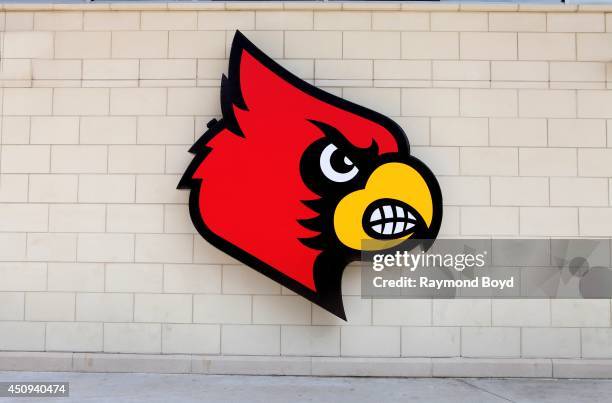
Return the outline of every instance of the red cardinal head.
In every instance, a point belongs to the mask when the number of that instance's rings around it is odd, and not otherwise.
[[[350,261],[359,259],[362,251],[382,250],[394,247],[410,239],[434,239],[439,229],[442,214],[440,189],[433,175],[425,165],[410,155],[407,138],[399,126],[387,117],[320,90],[288,72],[251,43],[240,32],[236,32],[231,51],[228,76],[222,78],[221,99],[223,119],[209,122],[209,128],[190,150],[196,156],[179,182],[179,189],[191,189],[189,206],[192,220],[201,235],[216,247],[338,316],[345,319],[341,296],[341,279],[344,268]]]

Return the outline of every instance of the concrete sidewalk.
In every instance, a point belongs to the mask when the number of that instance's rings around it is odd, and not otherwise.
[[[0,382],[13,381],[53,381],[70,382],[70,398],[0,398],[2,402],[42,401],[47,402],[182,402],[227,402],[270,403],[315,402],[319,403],[404,402],[517,402],[612,402],[612,380],[487,379],[363,378],[340,378],[273,376],[172,375],[144,374],[98,373],[0,372]]]

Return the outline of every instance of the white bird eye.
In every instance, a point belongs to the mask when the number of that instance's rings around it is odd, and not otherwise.
[[[345,182],[349,181],[355,177],[359,171],[358,169],[350,159],[342,154],[335,145],[329,143],[323,150],[320,157],[320,168],[325,176],[332,181],[337,182]]]

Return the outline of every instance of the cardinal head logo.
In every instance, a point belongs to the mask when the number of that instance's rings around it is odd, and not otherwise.
[[[210,121],[207,130],[190,150],[195,156],[179,183],[178,189],[190,189],[189,207],[191,219],[200,234],[211,244],[240,261],[339,317],[346,320],[342,301],[341,280],[345,265],[359,259],[364,251],[384,251],[415,240],[433,240],[437,236],[442,216],[442,199],[439,186],[432,172],[420,161],[411,155],[408,140],[402,129],[388,117],[318,89],[287,71],[250,42],[242,33],[236,31],[231,50],[228,75],[222,77],[221,90],[222,119]]]

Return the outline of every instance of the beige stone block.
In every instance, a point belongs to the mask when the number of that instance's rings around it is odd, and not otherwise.
[[[30,175],[29,186],[29,202],[75,202],[77,197],[77,175],[48,175]]]
[[[577,172],[577,159],[575,150],[560,148],[530,148],[526,149],[521,149],[519,155],[520,175],[529,176],[575,176]]]
[[[302,325],[311,323],[311,303],[300,296],[253,296],[253,323],[258,324],[285,324]]]
[[[214,325],[176,324],[162,324],[162,353],[169,354],[220,354],[220,326]]]
[[[177,192],[176,187],[180,179],[180,175],[139,175],[137,182],[136,201],[139,203],[188,203],[188,192]]]
[[[357,295],[353,296],[343,296],[343,303],[347,321],[341,319],[324,309],[315,305],[312,306],[312,323],[315,325],[333,325],[368,326],[372,324],[372,304],[371,300],[364,299]]]
[[[343,41],[341,32],[305,31],[289,31],[285,33],[285,57],[292,58],[342,58],[343,54]],[[303,46],[304,42],[310,44],[309,46]]]
[[[551,301],[551,308],[552,326],[567,327],[610,327],[610,300],[605,300],[583,299],[584,300],[574,299],[555,299]]]
[[[196,78],[196,60],[140,60],[140,79],[192,79]]]
[[[193,295],[194,303],[193,321],[199,323],[241,324],[244,323],[251,323],[252,311],[252,297],[247,295]]]
[[[520,146],[527,147],[538,146],[542,147],[547,145],[547,123],[546,119],[527,119],[505,118],[493,118],[489,120],[489,128],[490,132],[489,137],[490,145],[495,146]]]
[[[517,93],[515,90],[497,89],[461,89],[460,94],[461,114],[465,116],[480,117],[510,117],[517,116]]]
[[[143,11],[141,14],[141,20],[140,22],[142,30],[156,30],[161,31],[184,30],[192,30],[197,29],[197,13],[194,11],[172,11],[168,12],[160,11]]]
[[[137,79],[139,76],[139,60],[83,60],[83,79],[106,80]]]
[[[0,320],[5,321],[21,321],[24,317],[24,302],[25,298],[24,293],[18,292],[0,292]]]
[[[343,97],[348,100],[358,104],[390,116],[395,116],[400,115],[400,90],[396,88],[345,88],[343,91]]]
[[[197,115],[212,116],[216,116],[220,114],[219,95],[219,88],[168,88],[168,115],[183,116],[192,116]]]
[[[612,176],[612,149],[608,148],[609,149],[582,149],[578,150],[578,174],[581,176],[607,177]]]
[[[588,119],[548,119],[548,141],[550,146],[557,147],[605,147],[606,143],[606,125],[604,120]]]
[[[164,88],[112,88],[110,94],[110,111],[111,115],[164,115],[166,111],[167,90]]]
[[[606,78],[605,63],[587,62],[550,62],[550,81],[564,81],[587,82],[605,81]]]
[[[433,61],[433,80],[459,80],[472,81],[479,80],[490,81],[490,63],[485,61]]]
[[[193,144],[194,122],[192,117],[140,117],[138,120],[138,128],[137,141],[141,144]]]
[[[402,115],[409,116],[457,116],[459,113],[459,90],[455,89],[402,89],[401,99]]]
[[[395,11],[391,12],[372,12],[372,30],[386,30],[409,31],[429,31],[429,13],[425,12],[404,12]]]
[[[109,108],[109,89],[105,88],[55,88],[53,95],[53,111],[54,115],[66,115],[70,116],[79,115],[104,115],[108,114]]]
[[[605,22],[603,13],[547,13],[547,32],[568,32],[572,33],[577,32],[605,32]]]
[[[565,328],[552,327],[548,328],[522,328],[522,343],[521,348],[522,356],[526,357],[567,358],[580,356],[580,329],[576,328]]]
[[[521,234],[529,236],[569,236],[578,234],[578,212],[576,208],[553,207],[522,207],[520,210],[520,230]]]
[[[136,234],[136,250],[135,259],[137,262],[184,263],[191,263],[193,254],[193,236],[190,234]]]
[[[59,32],[55,33],[55,58],[62,59],[79,59],[106,58],[110,57],[111,51],[111,36],[109,32]]]
[[[551,321],[550,314],[550,301],[542,299],[496,299],[492,301],[492,318],[494,326],[510,326],[533,327],[545,327],[550,326]]]
[[[13,12],[5,13],[4,22],[4,26],[6,31],[29,31],[33,30],[34,23],[33,22],[34,16],[34,12],[22,11],[17,11]]]
[[[106,264],[105,285],[107,292],[161,292],[163,279],[161,264]]]
[[[518,33],[518,55],[520,60],[552,60],[556,61],[567,60],[575,60],[576,54],[576,42],[574,34],[564,33]]]
[[[81,79],[81,60],[32,60],[32,79],[37,80],[58,80]]]
[[[257,11],[255,16],[256,20],[256,29],[261,30],[304,30],[313,29],[313,11]],[[315,25],[316,23],[316,16],[315,18]]]
[[[577,34],[578,47],[577,54],[577,60],[583,60],[609,62],[612,57],[612,33],[586,33],[584,34]]]
[[[353,356],[366,357],[370,356],[383,357],[399,357],[401,341],[399,327],[385,327],[363,326],[351,326],[341,328],[341,356]]]
[[[408,326],[424,326],[431,325],[431,320],[432,304],[430,300],[425,300],[377,299],[372,301],[372,325],[395,326],[399,325]]]
[[[7,351],[43,351],[45,343],[45,323],[23,322],[12,322],[8,321],[6,322],[0,322],[0,334],[3,334],[0,338],[0,349]]]
[[[430,80],[432,75],[431,65],[431,61],[417,60],[374,60],[374,79],[405,80]]]
[[[494,33],[462,32],[460,35],[460,55],[461,59],[485,60],[515,60],[517,57],[517,49],[516,34],[512,33]]]
[[[333,11],[326,11],[322,12],[314,12],[314,30],[335,30],[339,31],[362,30],[370,30],[371,26],[371,13],[367,12],[351,12],[343,11],[339,12]]]
[[[28,175],[22,174],[24,175],[18,174],[14,175],[12,174],[0,174],[0,202],[23,202],[27,201],[28,185]]]
[[[105,206],[101,205],[87,204],[55,204],[49,206],[49,232],[105,232]]]
[[[280,355],[280,327],[276,325],[224,325],[222,330],[221,353],[225,355]]]
[[[491,301],[482,299],[461,299],[457,300],[433,300],[433,324],[440,326],[486,326],[490,325],[491,319]]]
[[[581,347],[582,357],[599,359],[604,358],[612,358],[612,329],[604,328],[583,328],[581,331]],[[602,363],[607,361],[601,360]]]
[[[170,264],[164,266],[164,291],[171,293],[191,293],[195,294],[202,293],[217,293],[221,292],[221,266],[213,265],[176,265]]]
[[[338,356],[340,353],[340,328],[335,326],[297,326],[290,325],[281,327],[281,355],[309,356]]]
[[[481,145],[486,146],[488,143],[488,123],[486,118],[431,118],[431,145],[436,146],[477,146]]]
[[[24,263],[17,262],[13,263],[0,263],[0,291],[45,291],[47,286],[47,268],[45,264],[41,263]]]
[[[603,90],[585,90],[583,91],[577,91],[577,95],[578,109],[577,108],[578,117],[583,118],[612,118],[612,92]]]
[[[75,261],[76,257],[76,234],[63,234],[41,233],[30,233],[27,239],[27,258],[31,261],[55,261],[60,262]]]
[[[80,12],[36,12],[34,15],[34,29],[38,31],[77,31],[83,29],[83,14]]]
[[[481,12],[435,12],[431,14],[431,31],[488,31],[488,17],[487,13]]]
[[[401,54],[403,59],[455,59],[459,58],[459,34],[455,32],[402,32],[401,37]]]
[[[1,135],[2,144],[29,144],[30,126],[30,116],[22,116],[16,117],[4,116],[2,119]]]
[[[520,328],[500,327],[465,327],[461,329],[461,357],[493,357],[500,358],[519,357],[521,348]]]
[[[402,357],[451,357],[460,355],[460,327],[403,327],[401,330],[401,350]]]
[[[559,118],[571,118],[576,116],[576,95],[575,91],[567,90],[537,90],[523,89],[518,91],[519,95],[519,116],[524,117]]]
[[[106,232],[143,233],[158,233],[163,232],[163,206],[159,205],[108,205],[106,215]]]
[[[580,235],[585,236],[610,237],[612,225],[612,209],[608,208],[588,208],[584,207],[579,209],[580,229]]]
[[[548,182],[547,178],[530,177],[491,177],[491,205],[504,206],[543,206],[548,205],[549,201],[548,188]]]
[[[138,12],[120,11],[94,11],[92,12],[84,12],[84,30],[89,31],[101,31],[130,30],[138,30],[140,27],[140,13]]]
[[[26,256],[26,238],[27,234],[23,233],[2,233],[0,236],[1,247],[0,248],[0,258],[4,261],[21,261],[25,260]]]
[[[518,235],[519,229],[519,209],[515,207],[461,207],[461,234],[466,235],[482,235],[486,236],[493,235],[502,235],[506,236],[513,235]]]
[[[32,67],[31,69],[32,60],[24,59],[4,59],[0,61],[0,79],[8,81],[32,80]]]
[[[456,147],[411,147],[411,154],[423,161],[436,175],[459,175],[459,149]]]
[[[184,323],[191,322],[192,314],[192,295],[167,294],[135,294],[134,319],[137,322],[161,322]]]
[[[512,61],[493,61],[491,64],[491,70],[492,80],[499,81],[548,81],[549,73],[549,66],[547,62]]]
[[[132,175],[80,175],[79,180],[79,193],[78,198],[79,202],[88,203],[121,203],[134,202],[135,196],[135,177]]]
[[[542,13],[514,12],[491,12],[489,15],[489,31],[496,31],[519,32],[545,32],[547,23],[546,18],[546,14]]]
[[[75,295],[71,293],[32,292],[27,292],[25,299],[25,321],[73,321],[75,308]]]
[[[438,177],[438,181],[442,190],[445,205],[455,205],[459,206],[468,205],[489,205],[490,201],[490,191],[489,178],[483,177]]]
[[[225,58],[225,32],[219,31],[171,31],[169,38],[169,58]],[[160,54],[157,58],[163,58],[166,54]]]
[[[204,11],[198,13],[198,30],[244,30],[255,29],[255,11]]]
[[[108,117],[84,116],[80,118],[80,144],[130,144],[136,142],[136,135],[137,119],[134,117]]]
[[[109,352],[155,354],[161,353],[161,324],[134,323],[104,323],[104,351]]]
[[[76,117],[32,117],[31,121],[30,144],[76,144],[79,140],[79,119]]]
[[[128,262],[133,260],[134,252],[134,236],[127,234],[91,234],[81,233],[78,237],[77,260],[83,262]]]
[[[280,285],[254,270],[245,266],[223,265],[223,294],[280,294]]]
[[[109,173],[139,173],[143,174],[152,173],[163,173],[164,169],[164,157],[165,149],[163,146],[151,145],[115,145],[109,146],[108,167]]]
[[[6,174],[13,173],[48,173],[50,162],[50,146],[38,145],[4,145],[2,148],[2,158],[0,166],[2,173]]]
[[[3,58],[22,58],[45,59],[53,58],[54,54],[53,33],[49,32],[7,32],[3,34]]]
[[[77,145],[58,145],[52,147],[51,158],[51,173],[106,173],[107,169],[107,148],[103,146]]]
[[[112,58],[138,58],[142,59],[153,58],[164,58],[168,56],[168,33],[163,31],[154,32],[154,31],[147,32],[143,31],[116,31],[112,33]],[[178,34],[181,32],[175,32],[172,34]]]
[[[103,325],[100,323],[82,323],[60,322],[47,323],[46,332],[46,351],[56,351],[79,352],[101,351],[103,344]]]
[[[197,77],[201,79],[210,79],[219,80],[222,75],[227,73],[228,64],[227,60],[223,59],[203,59],[198,61],[197,72]],[[313,79],[313,76],[309,77]]]
[[[354,79],[371,80],[373,76],[372,60],[315,60],[315,78],[322,79]]]
[[[32,115],[51,115],[52,107],[52,89],[48,88],[4,88],[3,93],[3,101],[4,99],[3,112],[4,115],[17,115],[21,116]]]

